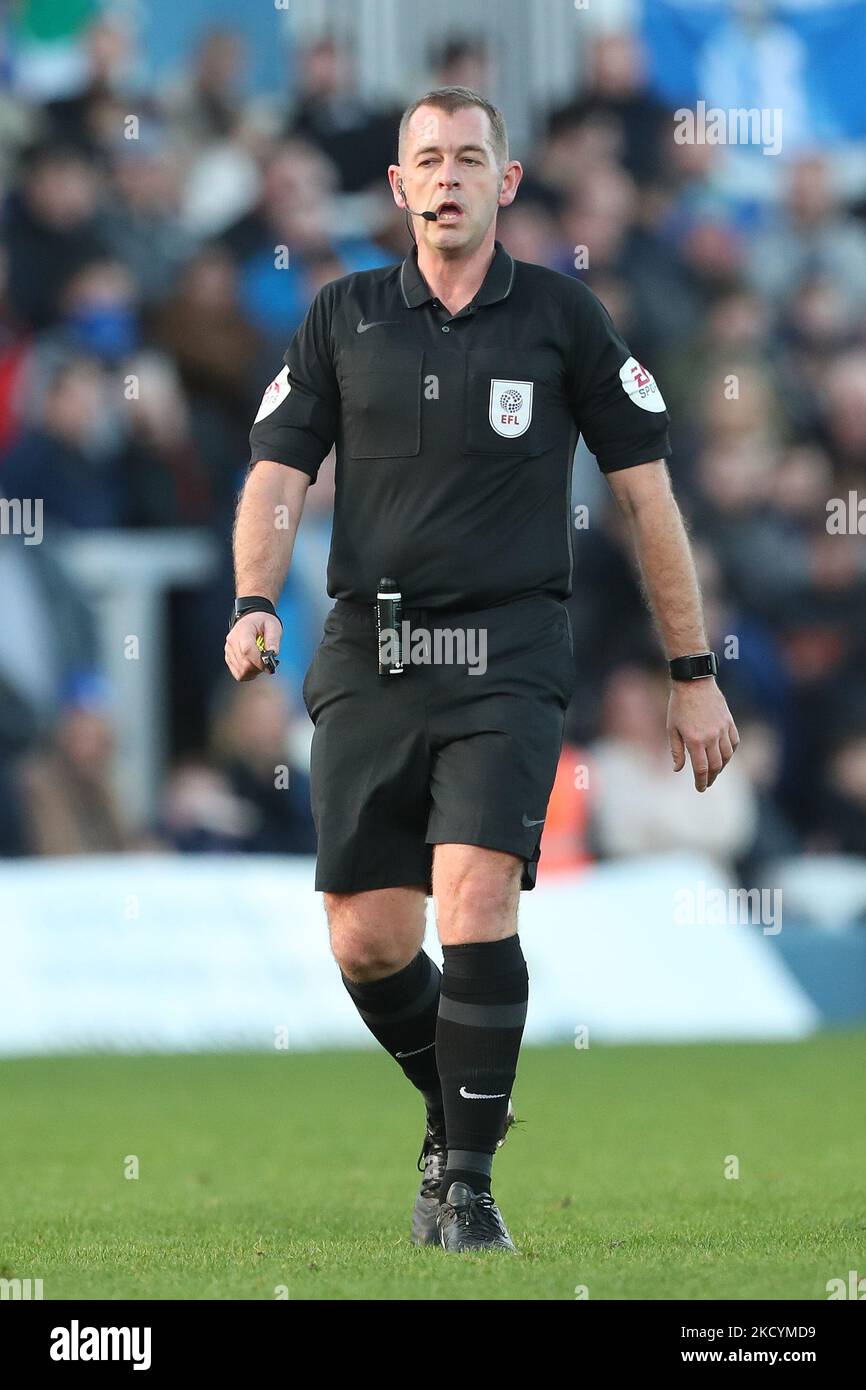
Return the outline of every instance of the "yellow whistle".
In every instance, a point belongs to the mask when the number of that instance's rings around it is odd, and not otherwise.
[[[273,651],[265,648],[264,638],[261,634],[257,634],[256,639],[256,644],[262,654],[263,664],[266,670],[274,674],[279,663],[279,659]]]

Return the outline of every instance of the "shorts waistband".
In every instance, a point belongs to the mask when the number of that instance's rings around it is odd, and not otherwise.
[[[337,599],[331,611],[341,618],[375,629],[377,625],[376,605],[372,603],[360,603],[344,599]],[[403,620],[407,620],[414,626],[431,626],[438,620],[447,620],[449,615],[441,610],[429,609],[407,606],[403,606],[401,611]]]
[[[402,618],[413,626],[430,628],[445,627],[458,623],[461,618],[477,617],[483,614],[502,614],[528,603],[543,601],[564,607],[563,601],[550,594],[534,594],[520,597],[502,604],[483,609],[449,610],[408,606],[402,607]],[[342,619],[373,629],[377,627],[376,608],[374,603],[364,603],[340,598],[335,601],[331,612]]]

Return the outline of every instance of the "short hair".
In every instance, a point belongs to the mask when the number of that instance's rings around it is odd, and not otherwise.
[[[419,107],[428,106],[452,114],[459,110],[477,107],[483,110],[488,116],[491,144],[500,170],[508,160],[508,137],[504,116],[495,106],[480,95],[468,88],[456,86],[435,89],[430,91],[406,108],[401,117],[398,136],[398,160],[402,149],[409,122]]]

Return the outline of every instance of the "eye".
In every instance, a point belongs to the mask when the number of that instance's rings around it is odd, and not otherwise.
[[[480,161],[474,158],[470,157],[464,157],[464,162],[468,164],[475,165],[480,164]]]

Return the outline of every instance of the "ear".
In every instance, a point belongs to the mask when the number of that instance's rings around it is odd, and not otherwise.
[[[514,201],[518,187],[523,175],[522,165],[517,161],[510,161],[505,167],[502,177],[497,202],[500,207],[508,206]]]
[[[398,165],[390,165],[388,169],[388,178],[392,191],[395,202],[399,206],[405,207],[406,201],[403,182]]]

